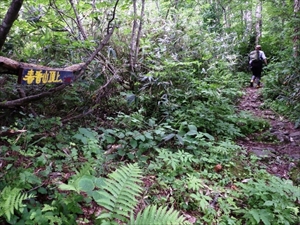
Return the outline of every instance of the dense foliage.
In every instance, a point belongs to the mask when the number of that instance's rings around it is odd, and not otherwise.
[[[95,57],[82,76],[61,92],[28,104],[11,108],[0,108],[1,137],[0,142],[0,223],[15,224],[142,224],[146,221],[181,224],[299,224],[300,190],[296,183],[272,176],[259,166],[260,158],[249,154],[235,143],[236,139],[269,128],[269,123],[246,112],[237,110],[236,105],[243,93],[242,88],[248,84],[250,78],[247,61],[247,55],[254,45],[254,31],[249,32],[242,15],[248,10],[252,10],[254,15],[255,4],[251,1],[179,1],[147,1],[143,10],[144,1],[104,1],[26,0],[2,50],[1,55],[15,60],[53,67],[63,67],[83,62],[90,56],[112,26],[116,27],[108,45]],[[264,69],[263,82],[265,86],[263,92],[268,107],[289,116],[298,127],[300,120],[299,57],[293,57],[293,32],[299,18],[294,17],[292,1],[286,1],[283,8],[280,1],[263,1],[263,35],[260,40],[270,64]],[[17,90],[20,86],[28,96],[49,90],[53,85],[16,85],[16,76],[0,74],[0,102],[21,98]],[[0,20],[4,18],[10,2],[0,1]]]

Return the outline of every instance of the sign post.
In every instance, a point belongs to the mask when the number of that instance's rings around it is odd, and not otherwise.
[[[20,71],[18,79],[18,83],[21,84],[29,85],[40,84],[51,84],[49,83],[58,84],[67,84],[73,82],[74,78],[74,74],[73,71],[60,70],[54,69],[53,70],[49,69],[45,69],[27,68],[21,68]]]

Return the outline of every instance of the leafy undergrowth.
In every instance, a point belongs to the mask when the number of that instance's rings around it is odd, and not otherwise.
[[[263,131],[269,128],[269,123],[263,119],[259,119],[247,112],[236,110],[235,105],[243,93],[239,91],[240,87],[229,76],[222,81],[217,82],[211,77],[200,80],[191,78],[185,90],[179,81],[180,88],[173,82],[174,87],[159,103],[159,109],[146,108],[151,98],[135,95],[137,105],[128,104],[130,113],[119,112],[113,117],[108,117],[101,123],[92,122],[83,127],[77,124],[62,124],[60,118],[30,117],[17,120],[13,126],[4,128],[2,132],[1,143],[0,223],[5,224],[143,224],[147,221],[155,224],[186,224],[299,224],[300,188],[291,182],[271,175],[259,164],[260,158],[247,152],[235,143],[236,139],[257,132]],[[242,78],[239,85],[243,84]]]
[[[269,121],[258,117],[247,111],[238,109],[237,104],[243,93],[242,89],[249,81],[249,74],[235,72],[248,66],[247,55],[254,42],[241,13],[250,11],[256,7],[256,1],[227,1],[226,9],[227,17],[220,1],[102,1],[79,1],[75,8],[73,1],[49,1],[28,1],[10,31],[1,54],[21,62],[37,63],[49,67],[63,67],[75,63],[85,62],[84,74],[76,76],[76,81],[59,93],[52,93],[52,84],[20,86],[15,84],[15,78],[6,74],[0,77],[0,103],[15,103],[15,108],[0,109],[0,224],[38,225],[111,224],[161,225],[168,224],[242,225],[246,224],[299,225],[300,195],[298,173],[291,182],[289,174],[283,179],[267,172],[266,161],[236,144],[238,140],[248,137],[257,137],[263,140],[258,134],[267,133],[270,127]],[[297,29],[292,4],[282,4],[278,7],[279,1],[263,1],[263,10],[268,12],[264,17],[264,34],[260,41],[271,65],[264,69],[269,72],[264,94],[271,107],[290,116],[299,126],[299,58],[292,59],[292,38]],[[2,19],[4,15],[10,1],[0,1]],[[104,48],[98,54],[92,53],[98,44]],[[110,31],[114,32],[107,46],[105,41]],[[49,89],[51,96],[40,99]],[[26,99],[21,106],[20,98]],[[277,26],[284,22],[288,26]],[[93,62],[88,63],[94,54]],[[269,142],[277,141],[270,138]],[[4,74],[7,68],[2,68]]]

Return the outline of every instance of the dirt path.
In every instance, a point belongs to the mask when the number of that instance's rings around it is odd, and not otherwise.
[[[261,133],[252,135],[248,137],[238,141],[239,145],[256,155],[264,158],[263,162],[267,167],[267,171],[277,176],[295,181],[300,183],[300,129],[295,129],[294,124],[290,122],[285,118],[268,109],[262,109],[263,100],[261,94],[261,89],[247,87],[245,90],[245,94],[238,105],[239,110],[249,111],[256,116],[268,120],[270,124],[270,129]]]

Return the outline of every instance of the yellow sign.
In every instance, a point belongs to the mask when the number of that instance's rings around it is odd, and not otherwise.
[[[46,70],[37,70],[32,68],[30,69],[23,69],[21,77],[21,82],[19,78],[19,83],[31,85],[32,84],[38,84],[57,83],[70,83],[74,80],[73,72],[69,71]]]

